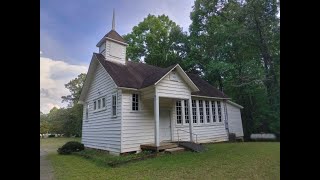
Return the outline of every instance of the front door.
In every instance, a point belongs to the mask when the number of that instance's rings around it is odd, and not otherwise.
[[[171,127],[170,114],[170,110],[160,110],[159,117],[159,125],[160,133],[159,131],[160,137],[160,142],[165,141],[171,141]]]

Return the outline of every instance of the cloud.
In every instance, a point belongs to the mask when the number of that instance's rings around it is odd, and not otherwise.
[[[43,113],[47,113],[54,107],[61,108],[59,107],[64,107],[68,104],[61,102],[61,96],[68,95],[69,91],[63,85],[67,83],[71,80],[77,77],[78,74],[87,72],[87,67],[83,65],[75,65],[69,64],[63,61],[55,60],[45,57],[40,57],[40,109]]]
[[[40,52],[40,55],[43,54],[41,50]]]

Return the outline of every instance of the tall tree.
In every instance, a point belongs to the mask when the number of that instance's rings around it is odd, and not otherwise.
[[[193,59],[197,58],[204,78],[224,91],[239,103],[245,106],[242,113],[244,123],[245,135],[247,136],[256,131],[271,131],[275,132],[279,130],[279,120],[278,96],[277,77],[279,77],[279,65],[275,62],[280,60],[279,39],[278,29],[281,27],[276,16],[277,13],[275,3],[271,0],[265,1],[217,0],[196,0],[191,15],[192,24],[190,26],[191,54]],[[265,35],[261,36],[258,30],[259,28],[263,31]],[[273,57],[275,63],[270,63]],[[273,70],[270,66],[274,64]]]
[[[69,107],[71,107],[76,104],[77,104],[78,101],[81,93],[82,87],[86,77],[86,74],[84,73],[82,73],[78,75],[77,78],[73,79],[64,86],[69,90],[71,94],[66,96],[62,96],[62,102],[67,102],[69,103]]]
[[[177,63],[181,63],[186,58],[188,49],[188,40],[186,32],[183,32],[181,27],[164,15],[159,16],[149,15],[145,19],[136,26],[133,27],[132,32],[124,36],[124,40],[125,39],[129,45],[127,49],[127,57],[133,61],[139,62],[143,61],[148,64],[154,65],[160,67],[167,67],[173,64]]]

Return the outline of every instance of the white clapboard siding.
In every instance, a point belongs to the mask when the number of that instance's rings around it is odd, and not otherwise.
[[[132,111],[132,91],[123,91],[122,98],[123,105],[122,106],[123,110],[122,119],[122,152],[139,151],[140,149],[140,145],[143,144],[154,143],[154,110],[153,99],[147,99],[139,98],[139,111]]]
[[[229,132],[231,133],[235,133],[237,137],[239,137],[243,136],[243,131],[241,115],[240,108],[228,103],[227,104],[228,120]]]
[[[141,96],[139,99],[140,104],[139,105],[139,111],[132,111],[132,95],[133,91],[123,91],[122,98],[123,105],[122,103],[123,112],[122,119],[123,117],[122,130],[122,152],[140,151],[140,145],[143,144],[154,143],[155,139],[154,138],[154,130],[155,126],[154,115],[154,103],[153,98],[154,94],[151,96],[150,94],[151,99],[143,99]],[[172,107],[173,100],[168,98],[160,98],[159,105],[160,109],[171,109]]]
[[[113,61],[114,61],[125,64],[126,50],[126,46],[122,45],[118,43],[113,42],[109,40],[107,40],[106,43],[106,48],[105,55],[106,59]],[[115,54],[118,54],[116,57]],[[116,52],[118,53],[115,53]]]
[[[141,98],[144,99],[153,99],[155,94],[155,90],[154,87],[149,87],[151,88],[145,88],[145,89],[141,91]]]
[[[86,103],[89,103],[89,111],[88,120],[86,120],[85,107],[87,105],[84,105],[83,118],[83,122],[82,143],[87,147],[100,149],[109,151],[112,153],[120,153],[121,147],[121,103],[122,99],[121,95],[121,91],[117,90],[115,84],[106,71],[98,62],[97,68],[96,66],[95,74],[91,82],[89,90],[85,100]],[[94,112],[93,109],[93,101],[104,96],[107,100],[105,109],[100,111]],[[112,117],[111,112],[111,97],[113,93],[118,93],[117,104],[117,117]]]
[[[157,94],[161,97],[168,97],[175,98],[186,99],[190,98],[191,94],[191,90],[181,77],[180,74],[176,73],[176,80],[171,80],[170,77],[172,73],[171,71],[170,73],[161,80],[156,86]]]
[[[223,141],[227,141],[228,139],[227,131],[226,131],[224,122],[221,123],[211,123],[197,124],[193,124],[193,133],[198,135],[197,136],[197,142],[199,143],[216,142]],[[182,141],[188,141],[190,140],[190,136],[189,132],[190,132],[189,128],[189,124],[185,124],[179,125],[176,124],[176,114],[175,105],[173,109],[172,107],[172,118],[174,126],[173,131],[173,140],[176,141],[178,140],[178,132],[179,134],[179,140]],[[194,134],[193,137],[194,141],[196,140],[196,136]],[[193,111],[189,111],[191,116]],[[204,101],[207,99],[201,99]],[[199,119],[196,121],[199,122]],[[177,130],[180,129],[182,130]]]

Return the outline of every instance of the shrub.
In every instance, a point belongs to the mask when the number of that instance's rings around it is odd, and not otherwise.
[[[50,137],[48,138],[55,137],[55,134],[51,134],[47,136]]]
[[[63,155],[70,154],[73,152],[78,152],[84,150],[84,145],[82,143],[74,141],[69,141],[71,142],[68,142],[62,146],[62,147],[57,150],[59,154],[65,154]]]
[[[229,141],[232,142],[236,142],[236,134],[234,133],[229,133]]]

